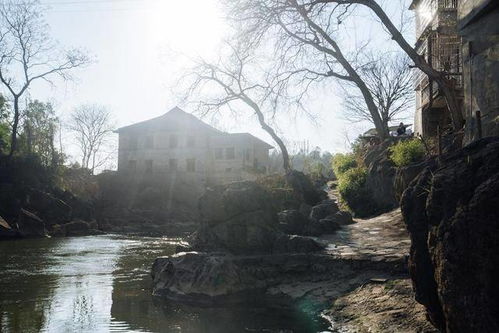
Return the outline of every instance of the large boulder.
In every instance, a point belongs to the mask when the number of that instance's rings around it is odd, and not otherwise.
[[[48,193],[38,190],[33,190],[28,194],[27,204],[27,208],[37,213],[48,225],[65,223],[71,220],[72,212],[72,208],[68,204],[61,200]]]
[[[295,254],[282,254],[255,256],[234,256],[229,254],[189,252],[166,257],[157,258],[152,266],[153,289],[153,295],[166,297],[173,300],[207,305],[237,303],[246,304],[261,301],[269,288],[285,283],[296,283],[301,280],[310,282],[313,276],[316,280],[319,276],[327,274],[328,269],[333,271],[339,267],[327,267],[334,264],[327,255]]]
[[[273,247],[273,253],[310,253],[322,251],[324,247],[313,239],[306,237],[294,235],[291,236],[287,235],[282,235],[275,240]]]
[[[499,255],[499,180],[499,137],[483,139],[473,143],[462,149],[442,156],[435,164],[422,172],[403,194],[401,204],[403,214],[411,239],[409,267],[416,293],[416,300],[426,306],[429,317],[434,325],[443,332],[499,332]]]
[[[300,171],[292,170],[286,174],[286,181],[300,199],[304,202],[309,205],[315,205],[322,200],[324,200],[327,196],[326,192],[317,189],[315,185],[311,182],[310,178]]]
[[[286,210],[278,213],[278,217],[279,225],[280,230],[288,234],[294,234],[298,235],[303,233],[304,229],[306,228],[309,223],[309,221],[306,216],[303,215],[300,211],[296,210]]]
[[[253,182],[246,181],[244,182],[237,182],[207,190],[205,194],[200,198],[199,207],[201,218],[201,226],[192,238],[191,243],[196,250],[208,251],[227,251],[233,253],[271,253],[272,245],[278,233],[277,218],[273,210],[268,193],[260,186]]]
[[[6,239],[16,237],[17,235],[16,231],[0,216],[0,239]]]
[[[309,216],[312,221],[317,220],[325,219],[327,217],[338,212],[339,210],[338,205],[333,200],[327,199],[328,200],[324,200],[319,204],[311,208],[310,216]]]
[[[238,215],[256,211],[260,211],[265,215],[264,218],[266,224],[276,223],[276,218],[273,211],[269,194],[265,189],[254,182],[245,181],[243,182],[236,182],[223,186],[218,186],[207,190],[201,197],[199,201],[199,210],[202,223],[210,225],[224,222]]]
[[[17,226],[19,235],[23,237],[47,237],[47,232],[43,220],[34,214],[26,210],[21,209],[17,221]]]

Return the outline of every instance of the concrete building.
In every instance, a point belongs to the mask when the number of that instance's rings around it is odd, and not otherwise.
[[[481,131],[483,137],[499,135],[499,0],[460,0],[458,8],[458,31],[463,39],[462,53],[463,57],[463,79],[465,96],[463,109],[466,121],[465,134],[465,142],[470,142],[476,139],[479,134],[477,116],[477,110],[481,115]]]
[[[458,0],[414,0],[411,4],[410,9],[416,12],[416,49],[434,69],[445,72],[454,83],[458,98],[463,99],[461,43],[461,38],[457,32],[457,18]],[[425,137],[431,137],[437,135],[437,128],[441,127],[442,131],[451,126],[451,118],[444,97],[437,84],[422,72],[418,71],[415,79],[416,101],[416,107],[414,127],[414,132]]]
[[[191,180],[205,184],[216,184],[239,180],[254,179],[258,175],[267,172],[269,161],[269,149],[274,148],[265,142],[247,133],[226,133],[211,127],[194,116],[176,107],[162,116],[118,129],[119,141],[118,172],[132,178],[142,178],[152,174],[156,178],[174,179],[181,178]]]

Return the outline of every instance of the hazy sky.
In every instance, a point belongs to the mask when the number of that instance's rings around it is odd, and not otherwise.
[[[50,7],[46,17],[51,29],[53,37],[65,46],[80,47],[87,50],[97,60],[91,66],[75,73],[78,79],[75,83],[59,84],[53,89],[41,83],[36,85],[31,92],[32,98],[52,101],[63,118],[75,106],[85,103],[97,103],[107,106],[113,113],[120,127],[163,114],[177,104],[177,98],[170,92],[186,63],[180,55],[185,54],[209,58],[215,55],[224,36],[228,30],[218,0],[41,0]],[[341,101],[336,95],[334,84],[319,90],[309,99],[308,108],[319,117],[315,123],[304,117],[299,117],[297,123],[284,118],[278,129],[286,139],[296,141],[309,140],[311,147],[317,146],[333,152],[345,149],[345,132],[352,139],[362,130],[367,129],[368,125],[352,125],[342,120]],[[217,123],[225,130],[232,132],[249,132],[274,145],[271,139],[260,129],[255,119],[221,119]],[[358,19],[365,33],[380,36],[385,49],[391,45],[387,37],[372,17],[365,16]],[[399,15],[399,6],[389,5],[395,15]],[[186,112],[195,111],[187,107]]]

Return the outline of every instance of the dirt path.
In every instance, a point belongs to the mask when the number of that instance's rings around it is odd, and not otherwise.
[[[426,319],[424,307],[415,301],[411,282],[408,275],[392,274],[388,271],[378,276],[372,276],[368,282],[334,298],[328,310],[323,312],[323,317],[329,321],[333,332],[349,333],[380,332],[403,332],[407,333],[426,332],[437,332]],[[377,263],[391,263],[405,266],[410,246],[410,241],[399,209],[390,212],[370,219],[357,219],[355,224],[345,226],[335,234],[319,237],[319,241],[326,245],[326,253],[339,260],[344,259],[361,262],[368,267]]]
[[[322,243],[326,244],[326,252],[335,257],[353,259],[379,261],[404,260],[409,253],[410,241],[399,209],[390,212],[371,219],[357,219],[355,224],[345,226],[334,235],[326,235],[319,238]]]

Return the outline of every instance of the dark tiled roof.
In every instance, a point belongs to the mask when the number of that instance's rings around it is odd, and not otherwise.
[[[172,129],[181,130],[183,129],[192,131],[193,130],[203,130],[210,131],[214,133],[222,133],[222,132],[205,123],[193,115],[188,113],[177,107],[175,107],[163,115],[144,121],[120,128],[115,131],[118,133],[126,132],[128,131],[157,130]]]
[[[193,115],[184,111],[178,107],[175,107],[163,115],[144,121],[120,128],[115,131],[116,133],[148,131],[163,130],[167,129],[193,131],[204,130],[213,134],[220,135],[226,135],[244,138],[244,139],[254,141],[270,149],[274,148],[274,147],[262,140],[248,133],[226,133],[216,129],[213,127],[205,123]]]

